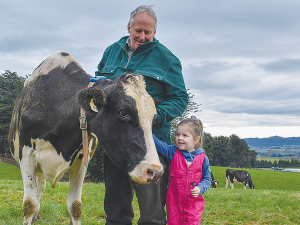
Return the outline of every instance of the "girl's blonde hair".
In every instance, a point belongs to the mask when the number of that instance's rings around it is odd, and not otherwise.
[[[194,145],[195,149],[202,148],[203,142],[203,126],[202,121],[194,116],[190,117],[192,118],[188,118],[181,121],[178,125],[178,126],[182,125],[186,125],[190,127],[194,138],[199,137],[200,137],[200,139],[198,143]]]

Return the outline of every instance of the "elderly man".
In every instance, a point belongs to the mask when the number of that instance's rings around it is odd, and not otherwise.
[[[176,117],[181,115],[187,107],[188,102],[188,98],[182,74],[182,69],[180,61],[177,57],[154,37],[156,33],[157,21],[155,13],[150,6],[140,6],[131,13],[128,25],[128,30],[129,36],[122,37],[119,41],[109,46],[105,51],[96,71],[96,75],[104,76],[109,79],[115,80],[124,73],[129,72],[139,74],[144,76],[146,83],[146,89],[151,96],[160,100],[162,102],[157,107],[157,119],[154,123],[153,128],[153,133],[160,139],[171,145],[171,121]],[[131,181],[128,175],[118,169],[110,160],[106,155],[104,161],[105,183],[106,189],[104,206],[107,217],[106,221],[106,225],[131,224],[134,216],[132,206],[132,201],[135,190],[139,205],[140,211],[140,216],[138,224],[166,224],[166,218],[164,209],[168,180],[168,165],[166,159],[160,155],[160,159],[165,168],[165,172],[162,178],[156,183],[142,185]]]

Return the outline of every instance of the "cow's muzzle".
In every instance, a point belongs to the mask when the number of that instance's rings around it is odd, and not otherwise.
[[[149,169],[147,172],[148,179],[147,177],[147,182],[157,182],[162,175],[163,175],[164,171],[163,169],[161,172],[157,172],[159,171],[153,169]]]

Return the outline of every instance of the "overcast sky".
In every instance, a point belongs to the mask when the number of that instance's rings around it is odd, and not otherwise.
[[[23,76],[30,74],[46,58],[56,51],[66,51],[78,61],[87,73],[93,75],[106,47],[127,34],[127,25],[130,13],[141,4],[152,5],[157,15],[158,23],[156,38],[176,55],[182,61],[184,80],[190,93],[195,94],[194,101],[200,105],[201,112],[196,114],[204,123],[205,131],[214,136],[237,134],[240,138],[280,136],[285,137],[300,136],[300,0],[251,0],[247,1],[235,0],[222,1],[208,0],[163,0],[139,1],[63,0],[40,1],[34,0],[0,0],[0,73],[9,70]]]

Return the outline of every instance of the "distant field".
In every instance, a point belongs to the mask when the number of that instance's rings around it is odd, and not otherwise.
[[[213,173],[215,178],[219,183],[216,189],[211,188],[203,195],[205,199],[205,207],[201,224],[289,224],[300,224],[300,173],[276,172],[272,171],[254,170],[246,169],[251,175],[256,188],[251,191],[248,186],[245,191],[241,185],[235,184],[233,190],[229,187],[225,189],[225,172],[227,168],[223,167],[210,167]],[[11,165],[0,163],[0,225],[22,224],[22,209],[23,187],[21,178],[19,168]],[[61,183],[60,181],[54,189],[51,188],[48,181],[41,201],[40,218],[35,224],[41,225],[52,224],[69,224],[70,222],[66,204],[68,189],[68,183]],[[105,213],[103,208],[104,194],[105,193],[104,184],[84,183],[82,199],[82,225],[105,224]],[[135,198],[134,203],[135,218],[132,224],[136,224],[139,217],[138,203]],[[16,179],[12,180],[2,175],[6,172]]]
[[[265,160],[273,162],[276,160],[278,162],[280,160],[291,160],[292,158],[292,157],[258,157],[255,159],[260,160]],[[293,157],[294,158],[292,159],[300,160],[300,157]]]
[[[273,157],[257,157],[256,160],[264,160],[274,162],[275,160],[278,161],[279,160],[277,156],[277,158]],[[285,159],[281,158],[283,160],[287,160],[289,159]]]

